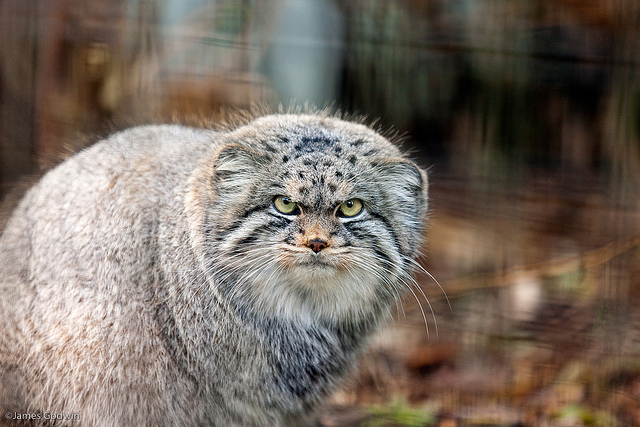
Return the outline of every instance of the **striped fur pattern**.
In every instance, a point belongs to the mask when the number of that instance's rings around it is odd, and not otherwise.
[[[261,117],[234,129],[219,131],[164,125],[140,127],[121,132],[76,155],[45,175],[28,193],[11,216],[0,239],[0,379],[13,388],[0,390],[2,411],[78,413],[81,425],[251,425],[298,426],[312,421],[316,408],[353,366],[366,341],[410,283],[427,209],[427,176],[392,143],[369,127],[326,115],[284,114]],[[354,216],[341,215],[340,206],[348,200],[360,201],[363,209]],[[273,201],[280,196],[297,205],[293,213],[282,213]]]

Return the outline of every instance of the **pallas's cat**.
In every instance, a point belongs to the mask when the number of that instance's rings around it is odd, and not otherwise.
[[[0,240],[0,397],[3,412],[78,414],[80,425],[181,425],[298,426],[312,421],[316,409],[352,367],[370,336],[406,289],[420,244],[427,207],[427,176],[393,144],[369,127],[326,115],[285,114],[260,117],[232,128],[218,131],[170,125],[142,126],[119,132],[68,159],[42,177],[26,194],[4,227]]]

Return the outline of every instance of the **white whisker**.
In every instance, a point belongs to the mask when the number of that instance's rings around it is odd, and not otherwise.
[[[451,312],[452,311],[452,307],[451,306],[450,301],[446,293],[446,292],[437,279],[418,262],[414,259],[412,258],[406,257],[404,258],[410,262],[422,272],[430,277],[439,288],[445,298],[449,308]]]

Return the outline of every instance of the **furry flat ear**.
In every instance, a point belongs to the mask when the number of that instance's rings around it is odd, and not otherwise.
[[[212,171],[212,183],[215,191],[219,194],[231,193],[237,196],[247,192],[255,182],[257,176],[263,167],[269,163],[269,159],[263,154],[237,143],[230,143],[223,146],[216,151],[213,156]]]
[[[185,196],[185,211],[190,219],[191,236],[195,249],[199,250],[204,241],[204,229],[209,226],[211,214],[215,217],[215,223],[222,226],[230,224],[237,219],[250,196],[253,188],[259,180],[259,176],[262,172],[263,168],[268,166],[268,160],[263,154],[243,145],[231,142],[216,149],[206,163],[199,166],[190,177],[187,192]]]
[[[419,245],[428,209],[428,178],[426,173],[413,162],[405,159],[392,159],[379,164],[381,171],[381,178],[380,185],[385,195],[386,209],[396,226],[395,228],[402,231],[399,237],[404,250],[410,253]]]
[[[421,211],[421,216],[425,214],[428,208],[428,178],[426,173],[413,162],[405,159],[394,159],[382,163],[383,174],[395,188],[397,195],[400,199],[398,202],[412,204],[418,202],[420,206],[416,207]]]

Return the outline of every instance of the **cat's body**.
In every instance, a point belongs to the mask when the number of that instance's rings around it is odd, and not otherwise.
[[[301,425],[312,419],[315,408],[349,370],[369,336],[401,294],[421,238],[422,222],[427,209],[426,176],[388,141],[365,126],[310,114],[263,117],[229,132],[220,132],[165,125],[134,128],[117,134],[76,155],[45,175],[23,198],[0,236],[0,403],[4,412],[78,414],[82,425]]]

